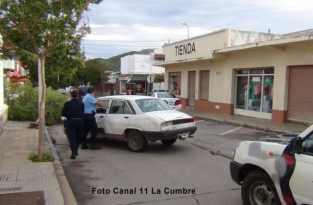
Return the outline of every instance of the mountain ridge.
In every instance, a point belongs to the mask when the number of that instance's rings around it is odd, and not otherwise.
[[[87,60],[86,63],[90,63],[91,62],[99,64],[102,66],[103,66],[103,70],[111,71],[115,71],[116,72],[120,71],[120,62],[121,58],[128,55],[141,54],[149,54],[153,52],[155,50],[153,49],[142,49],[144,50],[136,51],[132,51],[124,53],[108,58],[96,58]]]

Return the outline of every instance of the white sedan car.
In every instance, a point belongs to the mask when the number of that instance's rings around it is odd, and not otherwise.
[[[110,96],[97,98],[98,100],[103,106],[97,108],[96,119],[98,128],[104,132],[106,138],[111,138],[120,140],[124,140],[128,142],[128,147],[133,151],[139,151],[143,150],[149,141],[155,142],[156,141],[161,141],[166,146],[170,146],[174,144],[177,139],[184,139],[193,135],[197,129],[194,118],[184,113],[172,109],[162,100],[156,98],[145,96],[136,96],[127,95],[123,96]]]
[[[181,100],[173,96],[167,92],[156,92],[152,93],[152,96],[163,100],[164,101],[173,109],[177,109],[178,110],[182,108]]]

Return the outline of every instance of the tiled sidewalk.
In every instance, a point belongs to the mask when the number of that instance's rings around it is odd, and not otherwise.
[[[271,121],[272,120],[261,119],[250,117],[235,115],[230,115],[218,114],[210,113],[196,112],[191,109],[186,108],[182,111],[185,112],[195,117],[206,120],[211,120],[220,122],[224,122],[241,126],[254,128],[263,130],[268,131],[276,132],[286,134],[292,134],[299,133],[306,129],[309,125],[302,124],[298,123],[293,123],[289,122],[282,124],[276,124]]]
[[[46,205],[63,205],[64,202],[62,194],[52,162],[44,163],[34,163],[28,160],[29,153],[36,152],[37,144],[37,130],[27,128],[30,123],[24,122],[8,122],[5,126],[3,132],[0,136],[0,194],[19,192],[43,191],[44,193]]]

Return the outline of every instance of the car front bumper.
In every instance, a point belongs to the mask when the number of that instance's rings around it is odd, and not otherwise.
[[[231,161],[230,164],[230,173],[233,180],[239,185],[241,184],[240,173],[242,166],[240,163],[233,161]]]
[[[190,138],[196,131],[197,129],[196,125],[191,127],[174,130],[170,130],[154,132],[147,131],[143,132],[143,134],[147,140],[151,141],[164,140],[177,139],[181,133],[182,134],[188,133]]]

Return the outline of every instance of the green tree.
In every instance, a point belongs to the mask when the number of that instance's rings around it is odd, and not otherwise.
[[[154,81],[156,83],[161,83],[165,81],[164,76],[164,74],[157,74],[156,76],[155,74]]]
[[[47,61],[47,57],[53,55],[53,52],[64,52],[71,51],[71,48],[78,46],[83,35],[88,32],[88,28],[86,24],[81,25],[82,15],[91,3],[100,3],[102,0],[13,0],[1,0],[0,5],[0,32],[6,45],[18,55],[26,55],[37,61],[38,76],[38,99],[39,137],[38,155],[41,157],[43,150],[43,144],[45,125],[45,112],[46,90],[45,68]]]
[[[106,75],[105,71],[110,71],[112,66],[112,65],[108,60],[100,59],[93,59],[86,61],[85,66],[85,67],[77,71],[77,78],[80,83],[89,83],[92,85],[96,85],[100,83],[101,82],[105,82],[108,80],[107,73]]]

